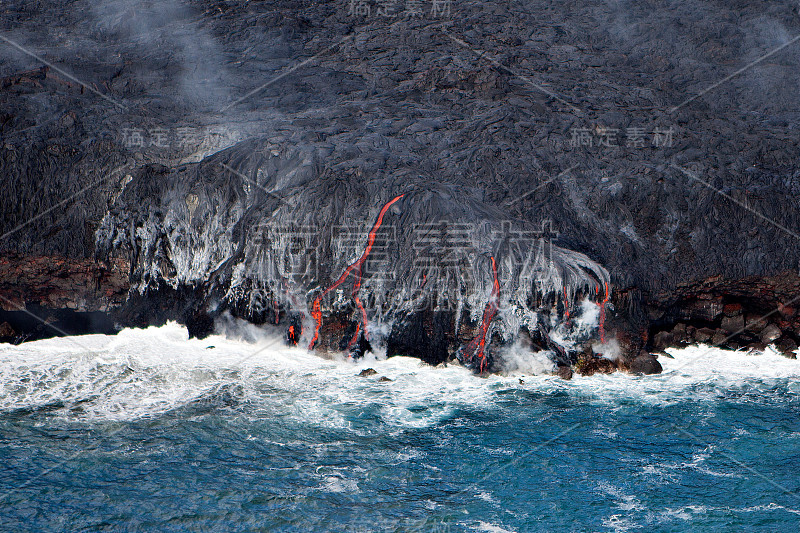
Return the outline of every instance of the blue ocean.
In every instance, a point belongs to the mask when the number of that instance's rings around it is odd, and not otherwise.
[[[264,337],[244,339],[218,336],[190,341],[184,328],[172,324],[145,330],[124,330],[115,336],[93,335],[0,346],[0,531],[162,531],[511,532],[534,531],[799,531],[800,523],[800,364],[770,351],[755,355],[695,345],[660,357],[665,373],[647,378],[619,373],[562,380],[547,373],[547,362],[523,353],[505,373],[481,378],[456,365],[434,368],[409,358],[327,359]]]

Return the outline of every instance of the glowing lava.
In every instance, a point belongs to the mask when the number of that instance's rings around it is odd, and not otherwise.
[[[319,337],[319,332],[322,322],[321,300],[331,291],[340,286],[351,273],[356,277],[352,291],[353,299],[360,312],[360,320],[355,333],[349,344],[348,348],[352,346],[357,340],[362,328],[366,339],[367,313],[358,295],[361,283],[362,271],[363,266],[373,246],[377,232],[381,225],[384,217],[390,207],[405,195],[401,194],[384,205],[380,212],[375,224],[369,233],[366,247],[360,258],[348,266],[334,283],[317,296],[313,302],[311,314],[315,321],[315,328],[314,335],[309,345],[309,349],[313,349]]]
[[[605,344],[604,331],[605,307],[609,300],[609,287],[607,281],[605,284],[605,293],[603,301],[597,304],[600,308],[599,323],[599,327],[601,343]],[[599,293],[599,286],[598,288],[598,295]]]
[[[294,325],[290,325],[288,329],[287,338],[287,339],[292,345],[296,345],[298,342],[298,336],[295,330],[295,329]]]
[[[311,314],[315,322],[315,326],[314,335],[310,343],[309,349],[312,349],[316,342],[318,337],[319,330],[322,324],[322,314],[320,305],[319,298],[314,300],[312,307]]]
[[[487,360],[485,353],[487,331],[492,321],[497,314],[498,310],[498,300],[500,288],[497,276],[497,269],[494,257],[491,257],[493,277],[493,288],[488,302],[485,307],[478,335],[467,345],[464,352],[466,360],[474,361],[479,360],[478,368],[481,373],[486,370]]]

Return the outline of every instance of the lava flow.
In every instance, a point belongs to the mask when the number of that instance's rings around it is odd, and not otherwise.
[[[469,343],[465,349],[465,360],[473,361],[479,359],[478,368],[480,372],[486,371],[487,359],[485,354],[486,338],[486,334],[491,323],[498,311],[498,300],[500,288],[497,276],[497,269],[494,257],[491,257],[493,277],[493,287],[490,298],[485,307],[478,335]]]
[[[605,344],[604,331],[605,307],[609,300],[609,287],[607,281],[605,284],[605,294],[604,298],[602,302],[597,304],[600,308],[599,323],[599,328],[601,343]],[[599,293],[599,285],[598,287],[598,295]]]
[[[350,273],[354,274],[356,280],[353,287],[352,294],[354,301],[360,312],[360,320],[355,333],[349,344],[350,348],[357,340],[362,328],[366,339],[367,313],[358,295],[361,283],[362,271],[363,266],[373,246],[377,232],[381,225],[384,217],[390,207],[405,195],[401,194],[384,205],[380,212],[376,222],[369,233],[366,247],[360,258],[348,266],[334,283],[317,296],[313,302],[311,314],[315,321],[315,328],[314,335],[309,345],[309,349],[313,349],[319,337],[319,332],[322,322],[321,299],[342,284]]]

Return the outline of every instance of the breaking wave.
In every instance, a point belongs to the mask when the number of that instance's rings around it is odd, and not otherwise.
[[[44,340],[18,345],[0,345],[0,378],[3,384],[0,409],[5,414],[38,412],[78,420],[126,420],[163,416],[173,412],[204,412],[216,409],[234,409],[246,414],[268,411],[271,416],[287,417],[302,423],[334,428],[347,425],[345,413],[358,405],[376,407],[384,424],[397,429],[428,427],[451,417],[464,408],[489,408],[508,391],[527,391],[544,394],[568,394],[587,402],[603,404],[625,400],[662,405],[691,401],[714,401],[722,395],[752,394],[781,385],[790,396],[800,394],[800,364],[769,349],[759,356],[699,346],[670,351],[672,357],[660,357],[664,370],[662,375],[641,377],[623,373],[574,378],[567,382],[550,374],[554,368],[545,356],[522,355],[512,349],[502,357],[502,373],[480,378],[459,365],[432,367],[413,358],[369,356],[357,361],[343,357],[323,358],[303,348],[284,346],[282,338],[253,325],[239,331],[238,337],[215,335],[203,340],[189,339],[185,327],[172,323],[159,328],[127,329],[116,335],[91,335]],[[368,367],[377,373],[366,377],[357,375]]]

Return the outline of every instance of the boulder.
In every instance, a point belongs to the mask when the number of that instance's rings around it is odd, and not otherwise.
[[[750,344],[746,347],[748,348],[748,352],[752,353],[757,352],[762,352],[766,349],[766,345],[763,343],[759,342],[755,342]]]
[[[11,337],[15,337],[16,333],[12,326],[7,322],[3,322],[0,326],[0,338]]]
[[[663,348],[671,346],[674,340],[672,333],[667,331],[660,331],[653,336],[653,346],[657,348]]]
[[[702,343],[706,343],[710,341],[713,336],[715,332],[712,328],[703,327],[705,328],[699,328],[695,333],[694,337],[697,342]]]
[[[570,366],[559,366],[556,373],[557,376],[565,380],[572,380],[573,372]]]
[[[780,338],[782,334],[781,330],[774,324],[769,324],[763,329],[761,331],[759,335],[760,340],[765,344],[770,344]]]
[[[734,316],[723,316],[721,323],[721,328],[729,333],[737,333],[743,331],[745,326],[745,321],[743,315],[739,314]]]
[[[757,333],[761,331],[767,324],[767,320],[762,318],[762,316],[757,314],[746,314],[745,317],[745,330],[750,332]]]
[[[712,337],[711,342],[712,346],[719,346],[723,344],[728,337],[727,333],[721,329],[717,329]]]
[[[798,347],[797,343],[792,338],[784,336],[775,342],[775,346],[778,351],[785,356],[796,360],[796,351]]]
[[[575,370],[582,375],[586,376],[590,376],[596,373],[603,373],[608,374],[617,370],[617,363],[607,358],[596,355],[590,355],[582,354],[578,359],[578,361],[575,366]]]
[[[357,375],[360,377],[368,377],[377,374],[377,371],[371,368],[367,368],[363,370]]]
[[[671,332],[672,336],[672,345],[677,345],[688,342],[692,340],[687,337],[687,327],[685,323],[677,323],[673,328]]]
[[[662,372],[662,366],[654,356],[650,354],[642,354],[634,359],[630,366],[630,372],[636,374],[650,375],[654,374],[658,374]]]

